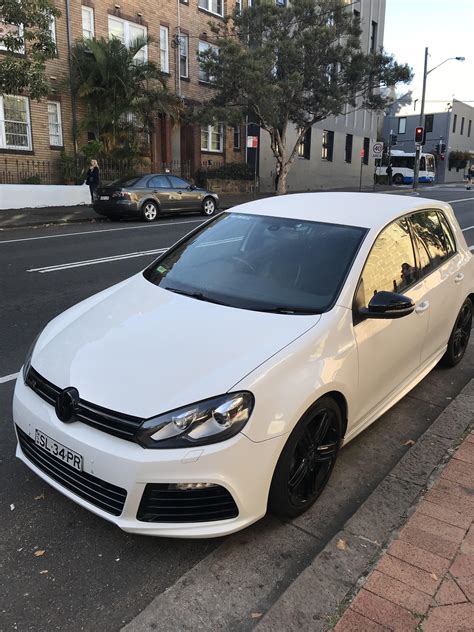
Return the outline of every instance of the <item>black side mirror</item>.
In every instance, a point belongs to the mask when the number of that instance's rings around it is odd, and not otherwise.
[[[188,188],[188,189],[192,191],[196,189],[197,188],[196,185],[192,184],[190,184]]]
[[[359,314],[362,318],[391,319],[401,318],[410,314],[414,311],[415,305],[412,299],[402,294],[384,291],[380,291],[375,294],[370,301],[367,308],[363,307],[358,310]]]

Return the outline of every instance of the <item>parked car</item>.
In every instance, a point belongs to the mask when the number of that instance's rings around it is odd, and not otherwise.
[[[258,520],[269,510],[290,519],[309,509],[323,490],[331,474],[341,446],[349,442],[411,390],[441,360],[452,367],[462,360],[470,338],[474,297],[474,261],[450,205],[428,199],[375,194],[321,193],[272,197],[235,207],[194,230],[140,273],[83,301],[51,321],[33,345],[16,384],[13,413],[18,442],[17,456],[37,474],[69,498],[129,532],[174,537],[208,537],[232,533]]]
[[[210,217],[216,212],[218,205],[218,198],[217,194],[196,186],[180,177],[170,174],[149,174],[144,176],[129,177],[120,179],[109,185],[98,188],[93,206],[96,212],[111,219],[138,218],[148,222],[154,221],[162,214],[178,212],[200,212],[204,215]]]

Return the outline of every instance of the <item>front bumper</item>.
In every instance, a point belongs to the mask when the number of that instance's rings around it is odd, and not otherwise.
[[[25,386],[20,374],[16,384],[13,406],[14,423],[34,441],[36,429],[83,456],[83,472],[124,489],[127,493],[121,514],[114,516],[82,498],[60,484],[32,462],[17,445],[16,455],[39,476],[70,499],[128,532],[158,536],[195,538],[227,535],[248,526],[262,517],[266,512],[269,488],[276,463],[285,441],[285,436],[257,443],[240,434],[225,442],[188,449],[162,450],[145,449],[137,444],[104,433],[79,422],[65,424],[57,418],[54,408]],[[230,519],[195,523],[190,522],[170,523],[144,522],[137,520],[137,513],[146,484],[193,483],[217,483],[230,492],[238,508],[238,516]]]

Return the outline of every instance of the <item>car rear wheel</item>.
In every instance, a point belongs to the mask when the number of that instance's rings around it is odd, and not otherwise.
[[[464,302],[459,313],[455,324],[448,342],[447,349],[442,359],[442,363],[446,366],[453,367],[457,365],[463,357],[468,345],[470,337],[472,325],[473,315],[472,311],[473,307],[470,299],[468,297]]]
[[[156,220],[158,215],[158,208],[155,202],[151,201],[146,201],[142,208],[142,219],[146,222],[151,222]]]
[[[401,184],[403,184],[404,180],[404,178],[402,174],[395,174],[393,177],[393,182],[398,185]]]
[[[323,490],[329,479],[335,464],[343,435],[343,422],[340,408],[331,397],[323,397],[304,415],[292,432],[279,458],[272,480],[269,497],[269,511],[282,518],[293,518],[305,512],[316,500]]]
[[[216,207],[216,205],[215,200],[211,197],[207,197],[203,200],[202,207],[202,214],[206,216],[211,216],[215,213]]]

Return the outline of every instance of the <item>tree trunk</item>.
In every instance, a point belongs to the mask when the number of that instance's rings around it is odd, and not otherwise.
[[[277,186],[277,195],[281,195],[286,193],[286,181],[288,173],[288,165],[281,165],[281,166],[278,177]]]

